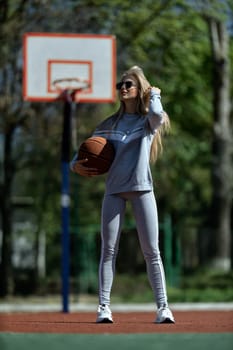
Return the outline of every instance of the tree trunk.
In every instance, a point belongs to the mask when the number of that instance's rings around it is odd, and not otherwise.
[[[5,133],[4,149],[3,172],[3,186],[1,196],[1,209],[2,231],[1,263],[0,266],[0,296],[4,297],[5,295],[13,293],[13,282],[11,254],[12,246],[12,213],[11,194],[11,190],[13,175],[13,167],[11,151],[12,145],[12,141],[14,130],[15,129],[10,127]]]
[[[213,152],[212,175],[212,182],[213,190],[212,195],[211,218],[212,244],[211,255],[212,267],[226,271],[231,269],[231,221],[232,199],[233,170],[232,157],[233,152],[232,147],[232,133],[230,117],[231,106],[230,97],[230,63],[229,56],[228,35],[224,23],[212,18],[208,18],[208,22],[212,49],[213,61],[213,89],[214,87],[213,102],[214,123],[213,132]]]

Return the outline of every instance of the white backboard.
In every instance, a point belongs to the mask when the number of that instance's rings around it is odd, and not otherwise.
[[[55,80],[66,78],[70,79],[73,78],[90,81],[90,87],[84,91],[79,93],[79,102],[113,102],[115,98],[116,68],[116,41],[114,36],[108,35],[76,34],[42,33],[27,33],[24,35],[23,48],[24,61],[23,78],[23,99],[30,101],[55,101],[58,97],[58,93],[53,84]]]

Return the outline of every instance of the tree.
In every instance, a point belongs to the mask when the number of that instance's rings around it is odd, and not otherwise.
[[[1,283],[0,296],[6,295],[9,290],[12,289],[11,249],[12,217],[12,211],[11,194],[13,177],[14,177],[15,166],[12,153],[12,147],[15,131],[20,125],[24,124],[25,116],[22,112],[21,106],[16,98],[13,105],[12,100],[12,94],[16,92],[19,86],[19,75],[16,66],[16,61],[13,57],[14,53],[10,51],[5,38],[9,39],[10,41],[13,34],[11,30],[14,25],[17,29],[19,23],[15,17],[17,12],[20,16],[23,5],[23,2],[18,4],[18,11],[14,12],[9,1],[1,1],[1,6],[3,10],[1,13],[1,23],[0,38],[2,45],[2,53],[0,62],[1,68],[1,79],[2,83],[0,105],[1,115],[4,110],[6,114],[1,119],[1,130],[4,130],[3,173],[3,182],[0,188],[2,231],[2,245],[0,271]],[[14,67],[14,75],[11,75],[12,67]]]
[[[231,267],[231,224],[232,202],[233,180],[233,164],[232,160],[233,152],[233,139],[232,126],[230,117],[231,113],[230,78],[231,80],[230,69],[229,38],[225,23],[219,19],[209,16],[205,16],[209,29],[213,63],[213,112],[214,116],[213,133],[213,154],[212,175],[213,191],[212,198],[211,217],[210,221],[213,234],[213,266],[219,269],[228,271]]]
[[[3,168],[2,182],[0,186],[0,210],[2,229],[1,262],[0,263],[0,296],[3,296],[14,291],[14,283],[12,273],[12,258],[11,254],[12,244],[13,207],[12,200],[13,187],[20,169],[28,167],[29,163],[30,152],[25,152],[25,145],[28,139],[24,137],[26,132],[30,133],[33,128],[33,118],[35,114],[36,107],[22,101],[22,36],[24,32],[32,28],[36,29],[43,25],[45,27],[47,22],[46,17],[60,10],[65,6],[63,2],[51,5],[49,1],[43,1],[43,4],[36,0],[29,2],[22,0],[17,1],[3,0],[0,3],[1,8],[0,17],[1,22],[0,33],[1,48],[0,67],[0,79],[1,83],[0,90],[0,111],[1,115],[0,122],[0,130],[3,141],[3,149],[2,170]],[[20,133],[22,136],[20,145],[25,144],[21,148],[17,143]],[[51,27],[55,22],[51,21]]]

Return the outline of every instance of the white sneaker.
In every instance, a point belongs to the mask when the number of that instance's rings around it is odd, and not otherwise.
[[[112,314],[110,309],[108,305],[99,305],[97,313],[97,318],[96,323],[113,323]]]
[[[172,313],[168,307],[167,306],[163,306],[158,309],[157,317],[155,321],[155,323],[175,323],[174,317]]]

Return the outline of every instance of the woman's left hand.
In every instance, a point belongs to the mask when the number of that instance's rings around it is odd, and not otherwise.
[[[151,89],[151,91],[155,92],[156,94],[160,94],[161,93],[161,89],[157,87],[152,86]]]

